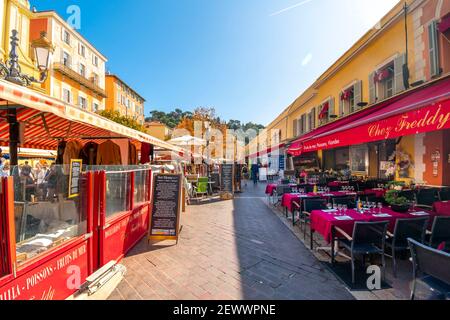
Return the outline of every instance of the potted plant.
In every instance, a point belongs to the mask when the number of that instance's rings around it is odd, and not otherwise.
[[[410,205],[408,199],[404,197],[400,197],[398,191],[396,190],[390,190],[386,193],[385,197],[385,201],[390,205],[392,210],[396,212],[403,213],[405,213],[409,211]]]

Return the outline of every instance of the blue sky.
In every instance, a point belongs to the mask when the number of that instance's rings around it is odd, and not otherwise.
[[[396,4],[397,0],[188,0],[57,0],[31,0],[31,4],[39,10],[55,9],[64,18],[68,17],[66,10],[71,5],[78,5],[81,9],[81,33],[109,59],[107,69],[121,77],[147,100],[146,115],[153,109],[169,111],[177,107],[186,110],[191,110],[198,106],[214,106],[220,118],[257,122],[265,125],[269,123],[359,38],[367,31],[391,8]]]

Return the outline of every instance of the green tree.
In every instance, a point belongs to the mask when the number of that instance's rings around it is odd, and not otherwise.
[[[98,112],[99,115],[111,120],[120,124],[128,127],[142,132],[146,132],[144,126],[139,123],[135,119],[121,115],[118,111],[104,110],[102,110]]]

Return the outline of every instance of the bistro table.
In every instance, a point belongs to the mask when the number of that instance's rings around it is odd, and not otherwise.
[[[373,209],[373,211],[367,210],[363,213],[360,213],[354,209],[350,209],[343,213],[339,214],[338,210],[315,210],[311,212],[311,231],[310,235],[311,239],[311,251],[313,248],[313,236],[316,231],[321,234],[327,243],[332,243],[334,238],[335,226],[341,229],[347,234],[352,235],[355,223],[358,222],[374,222],[387,221],[389,222],[388,229],[393,234],[397,219],[408,218],[429,217],[431,222],[437,214],[434,212],[418,209],[412,212],[404,213],[399,213],[394,211],[389,207],[382,207],[381,214],[378,208]],[[332,244],[331,248],[332,252],[332,259],[334,255],[334,248]]]
[[[265,194],[269,196],[273,196],[274,191],[276,190],[277,186],[281,185],[282,184],[270,183],[266,185],[266,187]],[[292,187],[296,187],[298,185],[294,184],[289,184],[288,186]]]
[[[349,186],[349,181],[332,181],[328,183],[328,187],[340,187]]]
[[[439,215],[441,215],[450,216],[450,201],[443,201],[439,202],[435,202],[433,205],[433,210]]]
[[[326,192],[312,193],[314,192],[306,193],[292,193],[284,194],[282,197],[281,203],[282,207],[283,207],[290,212],[292,212],[292,202],[295,201],[300,201],[301,199],[314,198],[319,197],[325,199],[336,197],[353,196],[357,196],[357,193],[353,192],[335,191],[337,192]]]
[[[378,198],[382,198],[385,197],[387,190],[382,188],[374,188],[372,189],[368,189],[364,190],[364,194],[367,195],[373,195]]]

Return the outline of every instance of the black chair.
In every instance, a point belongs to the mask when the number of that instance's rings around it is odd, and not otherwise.
[[[399,192],[399,197],[403,197],[410,201],[416,201],[416,193],[412,190],[404,190]]]
[[[391,249],[393,264],[393,274],[395,278],[397,275],[397,270],[396,251],[405,251],[409,249],[408,238],[424,243],[426,230],[428,224],[429,218],[427,217],[420,217],[422,218],[402,219],[397,219],[396,222],[393,234],[387,232],[389,237],[386,241],[386,246]]]
[[[288,185],[277,185],[276,189],[274,191],[274,196],[277,200],[277,202],[273,204],[275,205],[279,204],[281,201],[282,196],[286,193],[290,193],[291,191],[291,187]]]
[[[450,216],[442,216],[438,217],[435,217],[432,228],[431,233],[429,244],[432,248],[437,248],[443,243],[445,243],[444,251],[450,252]]]
[[[379,202],[383,202],[384,199],[376,196],[375,192],[374,194],[370,194],[366,195],[366,197],[365,198],[367,202],[373,202],[377,203]]]
[[[290,180],[288,179],[283,179],[282,181],[281,179],[281,184],[284,185],[288,185],[290,182]]]
[[[341,187],[339,186],[329,186],[330,191],[333,192],[337,192],[341,190]]]
[[[423,283],[427,285],[433,293],[437,293],[441,298],[445,299],[450,297],[450,254],[445,252],[434,249],[424,245],[412,239],[408,239],[413,265],[413,281],[411,293],[411,300],[415,299],[417,283]]]
[[[343,197],[333,197],[332,199],[333,205],[348,205],[346,206],[350,209],[355,209],[356,207],[356,201],[354,197],[350,197],[347,196]]]
[[[450,201],[450,189],[447,189],[440,191],[438,195],[439,196],[439,200],[442,201]]]
[[[306,240],[306,225],[310,223],[310,216],[312,211],[317,210],[323,210],[327,209],[327,202],[325,199],[319,198],[306,198],[302,200],[303,206],[303,207],[300,213],[299,219],[300,225],[300,229],[303,222],[304,226],[304,240]]]
[[[422,208],[431,209],[432,209],[433,203],[439,200],[438,191],[437,189],[433,189],[429,188],[431,189],[423,189],[419,190],[416,196],[417,202],[417,206]]]
[[[310,184],[301,184],[297,186],[299,187],[297,188],[302,189],[307,193],[313,192],[313,188],[314,189],[312,185]]]
[[[361,256],[377,254],[381,255],[382,261],[383,279],[385,275],[385,244],[387,228],[389,223],[388,221],[383,221],[379,222],[356,222],[354,228],[352,238],[346,232],[336,226],[335,229],[346,238],[338,238],[338,245],[343,247],[348,250],[351,254],[352,279],[352,283],[355,284],[355,261],[357,256]],[[332,261],[334,264],[334,251],[332,251]],[[335,239],[334,238],[332,242],[333,244]]]

